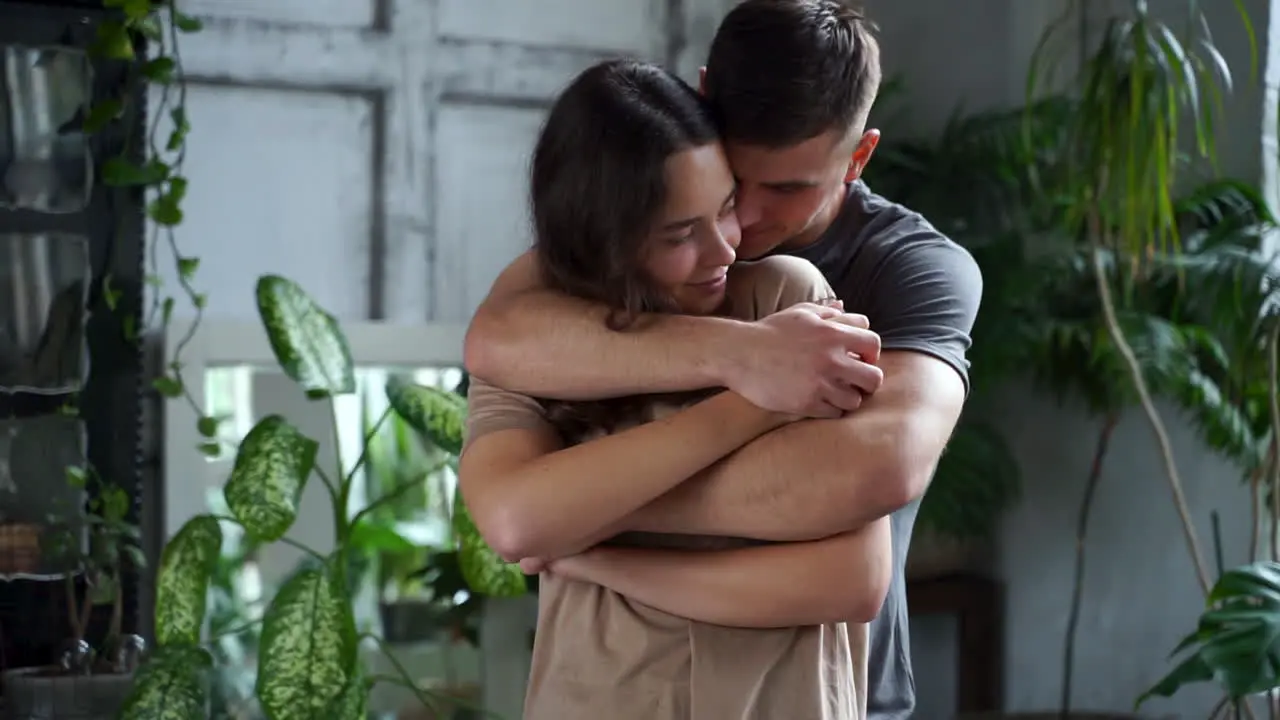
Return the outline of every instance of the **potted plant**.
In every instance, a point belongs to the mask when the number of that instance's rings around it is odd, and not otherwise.
[[[1153,396],[1174,400],[1196,420],[1209,447],[1239,456],[1242,445],[1227,399],[1230,387],[1214,380],[1205,365],[1216,357],[1224,315],[1255,324],[1264,314],[1257,303],[1241,312],[1230,293],[1202,293],[1218,271],[1257,250],[1259,236],[1274,224],[1259,194],[1247,185],[1227,180],[1208,181],[1181,198],[1174,196],[1173,170],[1182,165],[1168,149],[1177,123],[1153,97],[1185,101],[1192,93],[1217,91],[1204,69],[1219,59],[1210,38],[1195,37],[1200,54],[1182,52],[1178,36],[1150,17],[1140,1],[1130,14],[1104,18],[1105,36],[1097,51],[1081,47],[1083,74],[1078,93],[1032,97],[1025,107],[953,118],[937,140],[885,146],[876,159],[885,192],[918,208],[973,251],[987,282],[986,300],[974,331],[975,394],[1012,376],[1027,375],[1060,399],[1081,400],[1098,421],[1098,436],[1076,524],[1074,583],[1064,649],[1061,717],[1085,717],[1071,711],[1075,629],[1081,606],[1088,523],[1111,436],[1122,411],[1139,405],[1150,412]],[[1080,17],[1067,16],[1049,31],[1032,70],[1031,87],[1036,91],[1048,80],[1043,71],[1061,31],[1075,38],[1089,24],[1079,3]],[[1155,227],[1182,241],[1177,249],[1132,234]],[[1149,114],[1140,124],[1113,108],[1133,101]],[[1170,480],[1180,500],[1175,468]],[[1130,216],[1136,207],[1151,217]],[[1146,206],[1129,201],[1143,195]],[[1156,56],[1143,48],[1164,48]]]
[[[56,666],[10,670],[2,675],[9,716],[17,720],[41,720],[52,716],[82,720],[114,720],[132,686],[133,674],[145,652],[145,642],[140,636],[122,633],[123,583],[125,574],[141,572],[145,565],[137,526],[128,521],[129,497],[122,489],[102,479],[90,469],[74,468],[67,472],[67,482],[75,489],[89,491],[91,497],[82,519],[73,514],[60,518],[51,518],[44,535],[44,553],[59,560],[68,570],[64,580],[66,613],[71,632]],[[109,622],[99,642],[92,642],[93,610],[97,607],[109,607]]]
[[[339,456],[331,469],[317,462],[318,445],[279,414],[260,419],[240,443],[232,471],[223,491],[229,515],[202,514],[187,521],[164,547],[156,579],[156,648],[141,669],[120,717],[126,720],[201,717],[206,712],[208,671],[213,663],[203,632],[208,589],[222,546],[222,522],[239,524],[256,543],[284,542],[301,548],[311,559],[278,588],[264,612],[258,644],[255,692],[263,713],[272,720],[364,720],[369,689],[376,683],[387,682],[406,687],[427,707],[438,707],[443,699],[410,677],[379,635],[357,632],[352,601],[353,536],[367,518],[398,493],[391,492],[360,510],[351,506],[353,476],[365,462],[363,454],[350,469]],[[354,369],[347,341],[334,317],[315,304],[299,286],[281,276],[261,276],[256,289],[257,308],[281,370],[304,390],[308,398],[320,402],[356,392]],[[466,401],[450,392],[394,380],[385,389],[390,407],[382,416],[396,414],[446,452],[455,455],[461,450]],[[454,501],[452,518],[460,569],[472,593],[513,597],[527,592],[526,579],[517,566],[505,563],[484,543],[459,496]],[[300,493],[313,476],[329,492],[337,547],[326,554],[294,542],[286,536],[297,516]],[[381,649],[396,672],[395,676],[369,676],[362,663],[359,648],[368,641]]]

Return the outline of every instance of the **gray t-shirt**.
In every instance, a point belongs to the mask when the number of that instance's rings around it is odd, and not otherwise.
[[[970,334],[982,296],[982,274],[969,252],[940,233],[920,215],[873,193],[861,180],[850,184],[846,200],[836,221],[814,244],[790,253],[809,260],[821,270],[848,311],[865,314],[881,337],[883,350],[905,350],[930,354],[949,364],[961,375],[968,390],[968,363],[965,355],[971,344]],[[915,707],[915,684],[911,666],[904,572],[907,553],[919,506],[917,501],[892,514],[895,572],[887,598],[877,619],[871,624],[868,669],[868,720],[906,720]]]

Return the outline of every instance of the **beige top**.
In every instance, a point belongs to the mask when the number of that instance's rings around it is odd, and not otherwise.
[[[867,625],[840,623],[780,629],[733,628],[686,620],[641,604],[601,586],[544,574],[541,578],[537,627],[524,720],[862,720],[865,716]],[[731,267],[728,290],[732,315],[753,320],[801,302],[821,300],[835,296],[821,274],[808,261],[779,256]],[[542,406],[535,400],[473,379],[469,392],[467,441],[504,429],[539,427],[547,422]],[[679,548],[723,548],[741,546],[746,540],[627,532],[610,542]],[[652,417],[678,408],[653,407]]]

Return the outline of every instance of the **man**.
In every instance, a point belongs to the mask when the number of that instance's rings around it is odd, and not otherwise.
[[[746,0],[727,15],[714,38],[701,86],[722,126],[727,154],[739,182],[737,209],[743,233],[737,257],[749,260],[779,251],[814,261],[855,316],[806,304],[750,324],[725,319],[665,316],[623,334],[607,330],[598,307],[542,289],[533,257],[520,258],[500,276],[474,319],[466,340],[466,365],[473,374],[498,386],[533,396],[571,400],[726,386],[769,409],[814,416],[771,432],[633,515],[628,529],[801,541],[856,529],[877,518],[893,515],[895,578],[871,633],[868,710],[874,720],[909,718],[915,705],[903,570],[917,509],[967,396],[967,349],[982,290],[981,275],[970,254],[938,233],[925,219],[876,195],[858,180],[880,137],[865,125],[880,82],[879,49],[862,14],[834,0]]]

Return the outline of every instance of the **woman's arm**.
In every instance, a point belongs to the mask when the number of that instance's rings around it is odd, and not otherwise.
[[[532,557],[560,557],[573,554],[617,532],[624,517],[754,438],[788,421],[786,416],[762,410],[735,393],[723,392],[664,418],[567,448],[549,425],[519,427],[486,434],[471,441],[460,460],[459,488],[477,525],[491,547],[510,562]]]
[[[883,518],[857,531],[820,540],[717,551],[654,550],[603,546],[550,563],[548,571],[573,579],[598,584],[652,607],[691,620],[734,627],[769,628],[814,625],[829,622],[869,622],[880,612],[892,575],[892,549],[890,519]]]
[[[832,308],[801,307],[771,321],[755,323],[719,317],[698,317],[675,314],[648,314],[624,333],[607,328],[608,308],[546,288],[539,276],[536,256],[528,251],[502,272],[471,320],[464,343],[464,362],[471,375],[529,395],[558,400],[589,400],[727,386],[765,407],[817,417],[839,416],[834,408],[853,409],[858,395],[847,388],[867,384],[864,368],[846,358],[875,336],[867,330],[866,317],[844,314]]]

